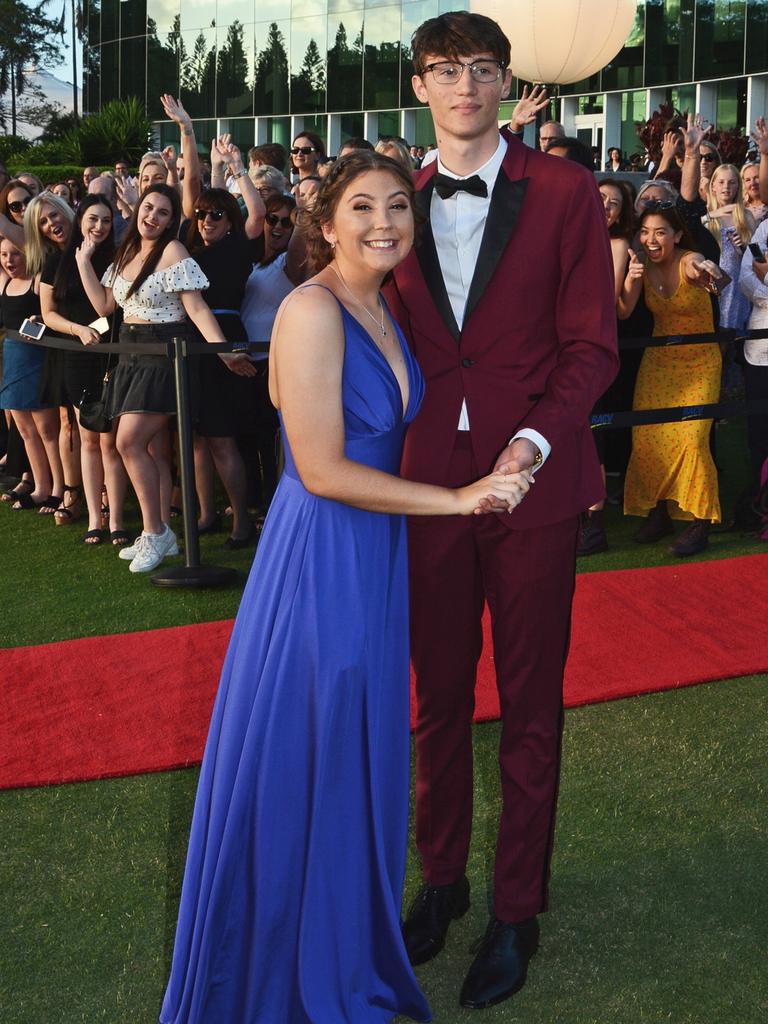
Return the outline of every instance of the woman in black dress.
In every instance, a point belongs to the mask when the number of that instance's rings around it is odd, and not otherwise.
[[[234,197],[225,189],[210,189],[195,200],[195,217],[188,230],[187,246],[210,282],[203,296],[230,343],[247,343],[247,337],[239,312],[248,278],[253,265],[263,254],[264,203],[243,166],[240,150],[222,138],[214,142],[211,152],[213,168],[227,163],[239,182],[247,213],[245,221]],[[214,503],[213,465],[217,471],[227,493],[233,514],[232,532],[225,546],[239,549],[251,543],[254,533],[247,511],[246,470],[234,436],[240,433],[251,433],[257,409],[254,367],[249,376],[236,376],[220,360],[210,357],[200,362],[201,396],[200,411],[195,434],[195,465],[201,532],[211,532],[220,526]]]
[[[243,165],[241,153],[226,134],[213,140],[211,148],[212,180],[224,181],[227,165],[238,184],[247,209],[245,220],[235,197],[224,188],[213,188],[201,194],[201,172],[192,121],[182,104],[168,93],[162,97],[165,113],[178,125],[182,139],[185,173],[182,185],[182,206],[191,217],[185,237],[188,248],[210,283],[202,295],[230,344],[248,342],[239,311],[251,267],[263,256],[264,202]],[[235,438],[237,434],[250,433],[257,404],[255,389],[256,370],[249,360],[242,376],[232,372],[220,359],[206,357],[197,362],[200,390],[200,403],[194,438],[196,487],[200,509],[198,528],[202,534],[220,530],[220,518],[215,508],[214,466],[227,492],[233,516],[232,530],[225,546],[238,549],[252,543],[254,532],[247,511],[247,481],[245,465]]]
[[[94,243],[93,266],[100,277],[112,261],[114,254],[112,209],[100,195],[87,195],[79,205],[70,239],[64,251],[51,254],[44,264],[41,279],[41,303],[44,322],[55,333],[74,336],[86,347],[108,337],[108,329],[101,332],[92,326],[99,318],[84,290],[74,255],[85,238]],[[82,480],[88,514],[88,528],[83,539],[87,545],[97,545],[106,539],[102,526],[102,492],[106,481],[109,510],[110,541],[116,546],[126,545],[129,539],[123,528],[123,509],[127,485],[127,475],[116,447],[116,423],[110,432],[98,433],[88,430],[79,421],[79,403],[85,391],[95,396],[100,393],[108,362],[104,354],[84,352],[63,353],[63,378],[67,404],[73,407],[80,433]],[[67,518],[71,515],[70,509],[60,509],[56,516]]]

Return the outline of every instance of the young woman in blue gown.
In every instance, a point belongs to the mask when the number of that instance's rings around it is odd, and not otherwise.
[[[400,909],[407,840],[409,781],[409,671],[405,515],[482,514],[492,494],[513,509],[529,488],[530,474],[495,475],[456,490],[410,482],[397,477],[404,432],[418,410],[424,388],[421,374],[378,292],[384,276],[406,256],[414,240],[413,191],[410,175],[387,157],[365,151],[340,160],[325,180],[308,218],[317,276],[289,296],[280,308],[272,339],[269,391],[280,416],[285,446],[285,469],[270,509],[231,638],[211,723],[194,811],[171,973],[160,1019],[165,1024],[383,1024],[399,1014],[417,1021],[431,1020],[429,1008],[412,971],[401,936]]]

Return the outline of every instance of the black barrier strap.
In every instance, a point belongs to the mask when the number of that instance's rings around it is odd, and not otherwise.
[[[768,399],[758,399],[745,402],[728,402],[690,406],[594,414],[590,419],[591,429],[612,429],[672,422],[678,422],[740,416],[746,413],[761,413],[768,412]]]
[[[619,338],[618,342],[619,350],[652,347],[671,347],[684,345],[726,342],[734,340],[753,340],[768,339],[768,329],[739,330],[723,328],[717,332],[677,335]]]
[[[148,354],[172,356],[173,347],[172,342],[147,342],[117,343],[101,342],[86,346],[76,339],[45,333],[41,339],[33,339],[11,330],[5,330],[5,337],[11,340],[20,341],[46,348],[53,348],[66,351],[85,352],[124,353],[138,355]],[[238,344],[222,343],[210,343],[189,339],[187,343],[187,352],[191,355],[209,355],[221,353],[249,351],[256,352],[269,352],[269,342],[259,342]]]

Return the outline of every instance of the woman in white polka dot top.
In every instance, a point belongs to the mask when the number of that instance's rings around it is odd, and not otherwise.
[[[225,337],[200,292],[209,286],[207,278],[177,238],[182,211],[177,191],[165,185],[155,185],[144,191],[114,260],[99,282],[91,262],[92,246],[85,242],[78,251],[77,260],[85,291],[98,314],[108,316],[120,305],[124,317],[119,336],[122,343],[162,341],[193,332],[193,324],[207,342],[224,342]],[[172,361],[164,355],[121,354],[110,383],[109,415],[119,419],[116,443],[138,497],[144,530],[133,546],[119,550],[120,557],[131,558],[130,571],[145,572],[154,569],[166,556],[178,553],[177,539],[168,525],[171,479],[164,438],[169,418],[176,410]],[[233,372],[249,375],[254,371],[250,360],[244,355],[220,355]]]

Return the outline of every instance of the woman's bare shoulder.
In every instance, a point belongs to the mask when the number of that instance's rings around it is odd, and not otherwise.
[[[185,246],[178,240],[172,240],[165,247],[158,263],[157,270],[164,270],[179,262],[189,257],[189,253]]]
[[[311,323],[313,335],[319,327],[326,328],[339,325],[341,317],[339,303],[331,289],[321,282],[304,284],[294,289],[283,301],[278,311],[275,324],[276,332],[278,326],[284,328],[293,327],[299,324],[305,327]]]

